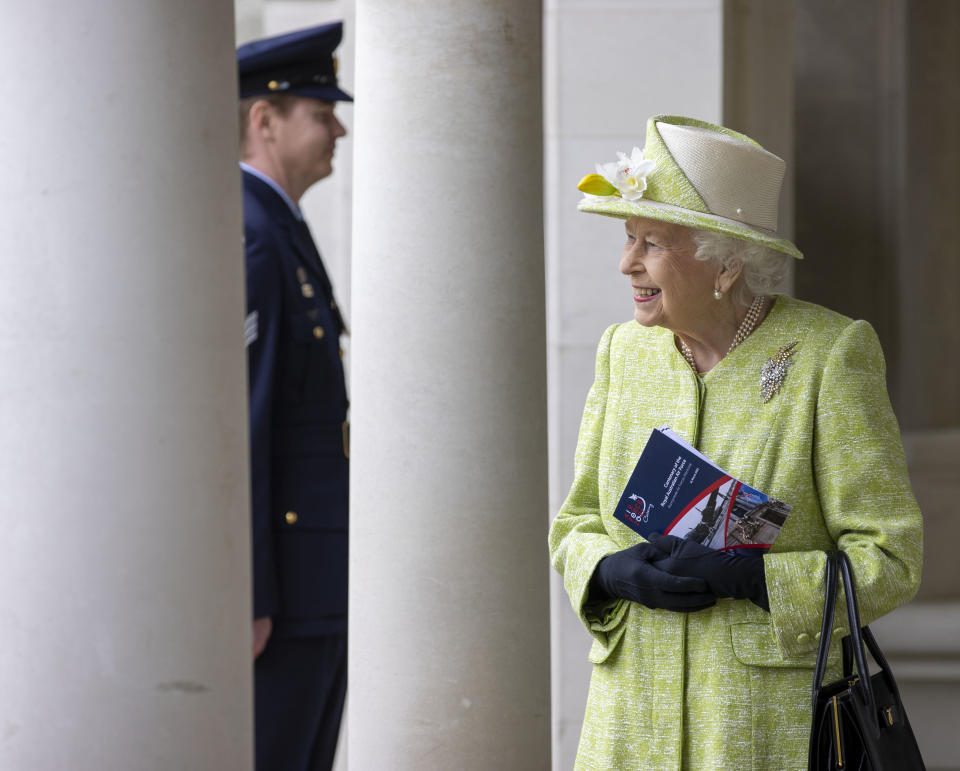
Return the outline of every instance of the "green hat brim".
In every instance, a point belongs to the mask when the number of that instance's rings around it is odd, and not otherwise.
[[[578,211],[623,219],[638,216],[718,233],[734,238],[758,244],[770,248],[798,259],[803,259],[803,254],[792,242],[773,232],[751,227],[741,222],[711,214],[697,212],[669,204],[643,199],[631,202],[616,196],[603,197],[597,196],[585,196],[578,204]]]

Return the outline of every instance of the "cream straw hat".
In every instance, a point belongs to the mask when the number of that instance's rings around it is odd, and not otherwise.
[[[777,212],[780,191],[785,170],[785,162],[745,135],[720,126],[690,118],[661,115],[648,119],[645,149],[635,148],[630,157],[620,152],[617,162],[597,165],[597,174],[586,175],[577,187],[586,194],[577,206],[579,210],[623,219],[639,216],[715,232],[768,247],[797,258],[803,258],[795,244],[777,234]]]

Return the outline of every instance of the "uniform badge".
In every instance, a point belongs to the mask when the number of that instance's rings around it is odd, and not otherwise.
[[[249,347],[252,343],[256,341],[258,337],[258,311],[253,311],[246,317],[245,324],[245,347]]]

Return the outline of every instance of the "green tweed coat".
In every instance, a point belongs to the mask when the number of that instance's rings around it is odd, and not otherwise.
[[[594,639],[589,660],[594,664],[576,768],[591,769],[757,769],[782,771],[805,768],[810,716],[810,690],[823,602],[825,551],[839,544],[851,557],[865,624],[911,599],[920,583],[922,520],[909,484],[898,427],[885,388],[885,366],[879,343],[869,324],[780,295],[759,328],[700,379],[675,348],[671,331],[629,323],[609,327],[599,345],[594,383],[587,398],[578,443],[574,484],[549,533],[551,560],[562,576],[573,607]],[[611,515],[652,428],[667,424],[737,478],[794,506],[770,553],[764,556],[770,613],[745,600],[720,599],[711,609],[690,613],[652,610],[625,600],[600,608],[585,605],[589,580],[600,558],[643,540]],[[780,391],[764,404],[759,391],[759,369],[780,347],[799,340]],[[828,677],[838,677],[836,644]],[[838,628],[846,628],[845,617],[838,614]]]

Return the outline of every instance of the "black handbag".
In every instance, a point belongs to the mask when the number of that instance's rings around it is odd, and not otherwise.
[[[923,761],[891,671],[869,627],[861,625],[852,572],[848,556],[842,550],[828,553],[826,576],[826,595],[812,692],[813,716],[808,759],[808,771],[823,771],[839,769],[882,771],[924,771]],[[843,577],[850,633],[842,642],[843,679],[822,685],[831,638],[838,586],[838,574]],[[866,661],[864,642],[881,671],[871,676]]]

